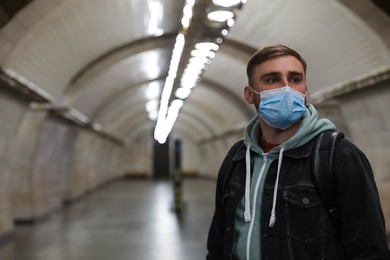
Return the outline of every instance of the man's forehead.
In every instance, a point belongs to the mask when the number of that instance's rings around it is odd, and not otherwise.
[[[265,61],[255,66],[255,68],[258,72],[267,73],[275,73],[286,72],[296,74],[304,74],[304,69],[302,64],[298,59],[293,56],[282,56],[280,57],[276,57]]]

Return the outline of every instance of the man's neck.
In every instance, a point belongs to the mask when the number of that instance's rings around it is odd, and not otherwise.
[[[260,118],[259,120],[261,131],[261,136],[259,136],[259,140],[263,139],[266,143],[275,144],[281,144],[283,143],[292,137],[295,133],[301,122],[301,120],[300,120],[290,127],[284,130],[277,129],[272,127],[267,124]]]

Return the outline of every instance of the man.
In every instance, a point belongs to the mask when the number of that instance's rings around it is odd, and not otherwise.
[[[256,107],[258,115],[249,122],[245,130],[244,137],[232,147],[220,168],[216,191],[216,207],[207,242],[208,252],[207,259],[263,259],[328,260],[347,259],[390,259],[390,254],[387,242],[384,219],[377,190],[370,165],[364,154],[349,141],[342,139],[336,144],[333,172],[336,177],[336,203],[339,215],[337,219],[332,218],[321,200],[312,177],[310,163],[313,144],[316,136],[325,131],[335,130],[335,126],[327,119],[318,119],[316,109],[307,102],[306,63],[297,52],[283,45],[267,46],[256,52],[249,61],[247,66],[248,86],[243,90],[246,101]]]

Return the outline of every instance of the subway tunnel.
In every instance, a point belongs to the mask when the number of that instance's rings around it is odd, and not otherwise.
[[[281,1],[250,0],[244,1],[186,0],[1,0],[0,8],[0,259],[107,259],[103,252],[110,252],[112,259],[204,259],[206,252],[206,238],[213,211],[214,191],[219,167],[230,146],[242,137],[245,124],[256,115],[256,109],[245,102],[243,89],[247,82],[245,69],[249,58],[257,49],[267,45],[281,43],[298,51],[308,63],[307,79],[309,101],[316,106],[321,117],[328,118],[367,155],[373,169],[386,221],[386,231],[390,234],[390,7],[387,0],[337,0],[319,1],[303,0]],[[167,219],[166,226],[176,230],[171,233],[154,233],[153,242],[146,238],[143,246],[129,246],[123,241],[153,227],[157,224],[132,221],[134,217],[140,218],[136,198],[144,205],[156,206]],[[63,229],[76,218],[80,228],[90,227],[82,235],[71,238],[80,240],[79,246],[71,246]],[[183,211],[178,217],[174,210],[175,186],[180,187]],[[167,243],[185,244],[186,248],[154,250],[152,246]],[[98,240],[99,232],[89,230],[99,229],[99,223],[114,232]],[[93,214],[84,214],[83,208],[101,205],[108,205]],[[104,240],[115,239],[115,229],[121,242],[103,244]],[[102,247],[101,252],[93,246],[89,239]],[[57,243],[49,243],[51,231]],[[87,248],[97,252],[88,254]],[[110,199],[112,204],[102,203]]]

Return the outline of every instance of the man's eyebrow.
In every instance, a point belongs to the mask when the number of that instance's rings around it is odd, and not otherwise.
[[[262,79],[273,76],[280,76],[280,72],[269,72],[267,73],[266,73],[262,75],[261,76],[260,78]]]
[[[262,75],[261,75],[260,79],[265,79],[269,77],[274,77],[282,75],[281,74],[281,73],[276,71],[274,72],[269,72]],[[288,71],[289,76],[297,76],[304,77],[304,73],[299,71],[290,71],[289,73]]]
[[[294,76],[304,76],[304,73],[297,71],[292,71],[288,73],[291,75]]]

